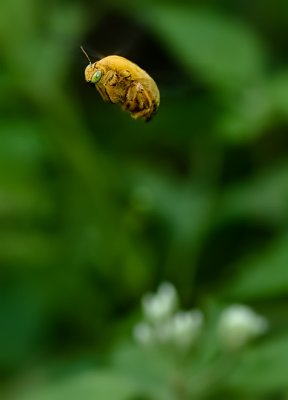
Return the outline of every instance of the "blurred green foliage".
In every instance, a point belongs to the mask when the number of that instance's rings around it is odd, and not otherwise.
[[[223,304],[242,301],[251,304],[270,320],[271,331],[261,343],[246,351],[221,393],[211,391],[210,399],[283,399],[288,397],[288,331],[286,295],[288,291],[288,74],[287,40],[288,6],[285,1],[185,1],[64,1],[8,0],[0,4],[0,273],[0,347],[1,397],[31,400],[84,399],[170,399],[161,380],[168,364],[156,355],[148,355],[128,343],[142,294],[165,280],[173,281],[187,307],[196,305],[208,313],[216,314]],[[113,105],[103,103],[96,91],[84,84],[85,59],[78,48],[82,43],[93,59],[93,51],[107,55],[115,51],[138,63],[155,78],[162,92],[159,114],[148,124],[133,120]]]

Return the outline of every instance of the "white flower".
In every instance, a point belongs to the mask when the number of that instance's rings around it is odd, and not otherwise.
[[[230,306],[224,310],[220,316],[218,328],[219,334],[225,346],[232,349],[236,349],[243,346],[251,339],[267,331],[268,327],[268,322],[264,317],[260,316],[247,306],[240,304],[236,304]]]
[[[171,283],[165,282],[160,285],[156,294],[147,294],[143,297],[142,302],[143,311],[146,318],[149,321],[156,324],[168,319],[171,315],[175,309],[177,305],[177,293],[175,288]]]
[[[172,329],[174,342],[176,346],[182,349],[188,349],[192,345],[193,345],[199,334],[203,324],[203,316],[202,312],[198,310],[192,311],[180,311],[173,316],[172,323]]]
[[[173,339],[173,329],[170,318],[166,321],[161,322],[154,327],[155,335],[157,342],[164,345],[171,344],[171,343]]]
[[[142,322],[134,326],[133,333],[134,339],[140,344],[145,346],[149,346],[153,344],[154,342],[154,335],[153,328],[148,324],[144,322]]]

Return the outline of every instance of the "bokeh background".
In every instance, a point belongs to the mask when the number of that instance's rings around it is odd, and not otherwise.
[[[245,353],[240,369],[225,381],[221,394],[211,391],[208,399],[288,399],[288,75],[288,4],[286,0],[270,1],[223,0],[215,1],[124,0],[120,1],[4,0],[0,5],[0,283],[0,398],[44,400],[67,399],[171,399],[166,395],[147,394],[157,380],[141,370],[144,365],[141,356],[132,360],[147,391],[128,386],[136,381],[130,359],[115,371],[113,358],[131,338],[131,328],[140,315],[140,300],[143,293],[153,290],[163,281],[171,281],[179,292],[183,306],[200,308],[212,317],[222,306],[235,302],[248,304],[270,321],[269,334]],[[104,103],[97,92],[83,81],[87,61],[79,49],[82,44],[94,61],[99,55],[120,54],[136,62],[154,77],[161,91],[161,107],[152,122],[135,121],[114,105]]]

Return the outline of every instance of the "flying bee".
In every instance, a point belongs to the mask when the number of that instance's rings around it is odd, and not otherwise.
[[[158,109],[160,102],[160,95],[159,90],[155,82],[147,72],[134,63],[123,57],[117,55],[113,55],[105,57],[96,62],[92,63],[89,57],[81,45],[81,49],[87,58],[89,63],[85,70],[85,80],[95,86],[104,101],[120,104],[123,110],[129,111],[132,117],[136,119],[141,118],[148,122]]]

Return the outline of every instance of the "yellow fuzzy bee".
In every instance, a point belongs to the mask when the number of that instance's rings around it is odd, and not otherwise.
[[[96,62],[92,63],[89,57],[81,45],[81,49],[87,58],[89,63],[85,70],[85,80],[90,83],[94,84],[104,101],[120,104],[124,110],[128,111],[132,117],[136,119],[141,118],[146,121],[150,120],[157,110],[160,103],[160,95],[159,90],[155,82],[150,75],[134,63],[123,57],[116,55],[107,56]]]

